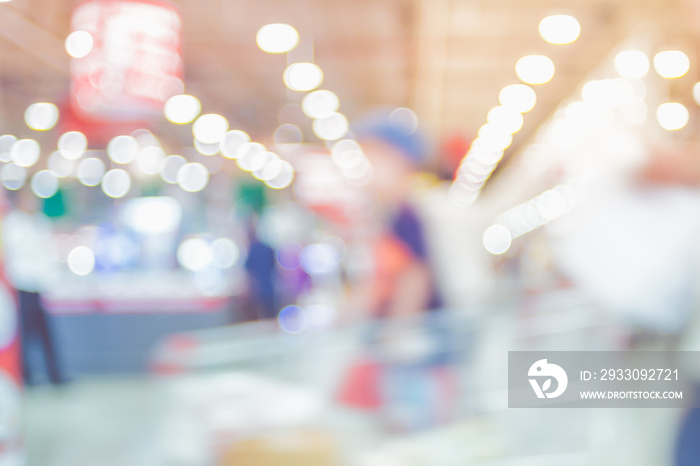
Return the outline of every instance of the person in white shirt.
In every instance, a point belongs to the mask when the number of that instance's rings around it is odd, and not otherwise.
[[[10,196],[14,208],[3,218],[1,226],[2,233],[4,265],[8,279],[18,293],[22,348],[22,362],[24,379],[27,384],[33,384],[33,373],[28,355],[30,344],[36,339],[42,346],[50,381],[54,384],[60,384],[64,381],[59,366],[54,342],[47,313],[42,304],[40,294],[45,288],[52,273],[53,260],[49,253],[49,244],[51,225],[47,217],[37,210],[38,199],[26,188]]]

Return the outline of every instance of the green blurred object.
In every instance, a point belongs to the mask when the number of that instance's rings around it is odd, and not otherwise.
[[[43,211],[48,217],[53,218],[57,218],[64,217],[68,213],[67,210],[64,193],[63,189],[59,188],[54,195],[50,197],[43,200]]]
[[[157,196],[161,195],[161,187],[159,183],[155,182],[149,182],[142,185],[141,190],[141,196],[144,197]]]
[[[239,206],[249,207],[259,215],[267,204],[267,198],[264,184],[254,180],[242,181],[238,184],[237,191],[237,195],[236,195]]]

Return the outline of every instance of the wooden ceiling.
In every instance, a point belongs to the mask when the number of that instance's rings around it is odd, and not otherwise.
[[[302,95],[284,89],[281,78],[288,57],[262,53],[255,44],[256,31],[264,24],[283,21],[297,27],[302,39],[299,48],[290,54],[289,60],[315,60],[325,72],[324,88],[334,90],[341,98],[341,111],[352,119],[378,105],[413,107],[435,140],[447,134],[473,134],[484,121],[488,110],[498,103],[498,91],[505,85],[518,82],[513,66],[519,57],[532,53],[548,54],[558,69],[552,82],[537,87],[538,106],[526,116],[525,126],[515,139],[512,151],[524,140],[609,52],[643,20],[655,23],[666,41],[693,39],[697,28],[696,1],[682,0],[446,0],[176,0],[184,21],[183,48],[187,91],[201,98],[205,111],[225,114],[235,127],[243,128],[264,141],[279,123],[279,111],[287,102],[300,102]],[[68,87],[69,60],[62,44],[70,29],[70,13],[77,2],[70,0],[17,0],[0,4],[0,129],[20,135],[30,132],[23,124],[24,108],[34,102],[64,100]],[[538,21],[553,12],[576,15],[583,29],[580,38],[574,44],[559,46],[548,44],[538,36]]]

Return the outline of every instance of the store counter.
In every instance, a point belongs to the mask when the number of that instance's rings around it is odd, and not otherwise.
[[[147,370],[147,355],[156,343],[172,333],[210,328],[231,323],[231,291],[227,290],[214,296],[206,296],[194,286],[188,273],[180,271],[148,273],[137,273],[62,277],[41,297],[50,315],[60,360],[68,377],[95,374],[126,373],[141,373]]]

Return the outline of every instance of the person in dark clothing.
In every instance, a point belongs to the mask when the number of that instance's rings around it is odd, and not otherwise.
[[[22,349],[22,363],[24,380],[28,386],[34,383],[28,356],[32,343],[37,342],[42,345],[49,378],[52,384],[59,385],[65,382],[60,371],[51,331],[46,312],[42,305],[39,293],[17,290],[19,303]]]
[[[241,307],[241,317],[243,321],[251,321],[273,319],[277,318],[278,307],[277,290],[278,273],[276,265],[276,251],[259,238],[258,231],[258,215],[251,214],[245,221],[248,241],[248,249],[244,266],[247,277],[247,289]]]
[[[276,274],[275,263],[275,251],[270,247],[251,235],[251,242],[245,264],[245,268],[248,273],[249,292],[255,314],[257,319],[272,319],[277,317],[277,311],[275,307],[275,278]]]
[[[694,407],[687,411],[683,419],[677,435],[674,454],[674,466],[692,466],[697,465],[700,461],[700,444],[697,439],[700,438],[700,408]],[[693,388],[692,396],[697,407],[697,400],[700,399],[700,387],[696,384]]]
[[[50,222],[43,214],[37,211],[37,199],[29,190],[21,190],[16,196],[13,209],[6,215],[2,222],[3,255],[8,279],[18,294],[21,335],[23,376],[27,384],[34,383],[34,373],[32,369],[29,355],[32,344],[37,343],[41,345],[50,380],[54,384],[60,384],[64,382],[60,367],[47,313],[42,304],[40,295],[53,275],[53,262],[49,254]]]

